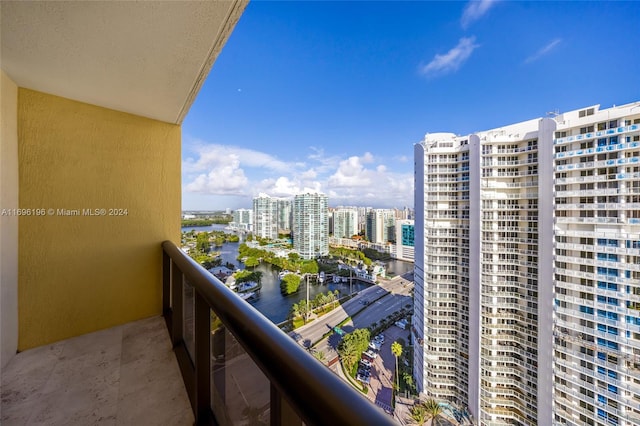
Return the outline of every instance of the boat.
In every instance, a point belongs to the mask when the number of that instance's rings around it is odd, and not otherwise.
[[[238,293],[238,296],[243,299],[243,300],[248,301],[248,299],[254,296],[256,294],[253,292],[249,292],[245,293]]]
[[[325,272],[323,271],[319,273],[319,277],[318,279],[320,283],[323,283],[325,279]]]
[[[285,270],[281,271],[278,275],[279,279],[281,280],[288,274],[289,274],[293,273],[287,270]]]
[[[239,293],[244,293],[259,289],[260,284],[256,282],[252,281],[248,281],[240,284],[238,284],[236,291]]]

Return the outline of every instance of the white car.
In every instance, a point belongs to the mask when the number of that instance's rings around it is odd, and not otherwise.
[[[361,359],[360,363],[366,367],[369,367],[370,368],[372,364],[371,363],[371,362],[365,359]]]
[[[368,357],[372,359],[376,359],[378,355],[374,350],[373,350],[370,349],[363,353],[363,354]]]

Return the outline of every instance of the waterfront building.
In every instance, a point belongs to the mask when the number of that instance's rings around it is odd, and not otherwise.
[[[396,230],[395,258],[400,260],[412,262],[414,261],[415,247],[415,228],[413,220],[396,220],[395,230]]]
[[[262,193],[259,196],[253,199],[253,232],[257,237],[273,239],[278,239],[278,218],[277,213],[278,209],[278,200]]]
[[[292,227],[293,212],[292,201],[289,199],[277,199],[277,222],[278,232],[284,233],[288,233],[291,231]]]
[[[464,136],[447,133],[428,134],[415,148],[416,172],[415,283],[414,334],[417,344],[414,354],[417,388],[432,397],[467,406],[480,425],[549,424],[631,425],[640,422],[640,382],[637,378],[640,352],[640,223],[638,197],[640,193],[640,125],[640,103],[601,110],[596,106]]]
[[[344,207],[342,208],[337,208],[332,211],[333,225],[332,229],[333,231],[333,236],[337,238],[350,238],[354,235],[358,235],[358,212],[356,208]]]
[[[229,225],[232,229],[250,232],[254,231],[253,230],[253,209],[238,209],[233,212],[233,221]]]
[[[627,426],[640,424],[640,101],[633,104],[601,110],[595,106],[557,116],[558,128],[554,135],[555,185],[555,288],[556,298],[554,356],[555,363],[554,424],[620,425]]]
[[[368,211],[366,218],[366,237],[368,241],[375,243],[385,243],[389,241],[394,241],[395,237],[395,210],[391,209],[372,209]]]
[[[328,211],[328,198],[325,194],[317,193],[306,193],[308,194],[295,195],[293,203],[293,242],[294,248],[303,259],[313,259],[319,256],[323,256],[328,255],[328,232],[329,228]]]

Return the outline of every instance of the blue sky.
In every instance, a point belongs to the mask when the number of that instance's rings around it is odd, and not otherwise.
[[[445,132],[465,134],[543,116],[552,111],[562,112],[597,104],[608,107],[640,100],[640,2],[549,2],[481,1],[465,2],[276,2],[254,1],[249,4],[213,68],[183,124],[183,210],[195,210],[251,207],[251,198],[261,192],[285,198],[308,190],[327,193],[330,206],[349,205],[380,207],[413,206],[413,147],[426,133]]]

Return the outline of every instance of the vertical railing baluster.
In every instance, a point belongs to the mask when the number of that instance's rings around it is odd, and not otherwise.
[[[282,396],[275,386],[272,383],[270,387],[270,426],[302,426],[302,420],[286,400]]]
[[[165,319],[165,322],[169,331],[172,327],[171,294],[171,264],[172,262],[170,257],[163,249],[162,264],[162,313]]]
[[[195,311],[194,315],[195,327],[195,357],[194,355],[196,386],[196,424],[211,424],[211,418],[211,321],[210,308],[208,304],[198,291],[194,291],[195,303]]]
[[[174,347],[183,340],[183,275],[177,265],[172,260],[171,265],[171,289],[172,319],[172,325],[171,334],[172,344]]]

